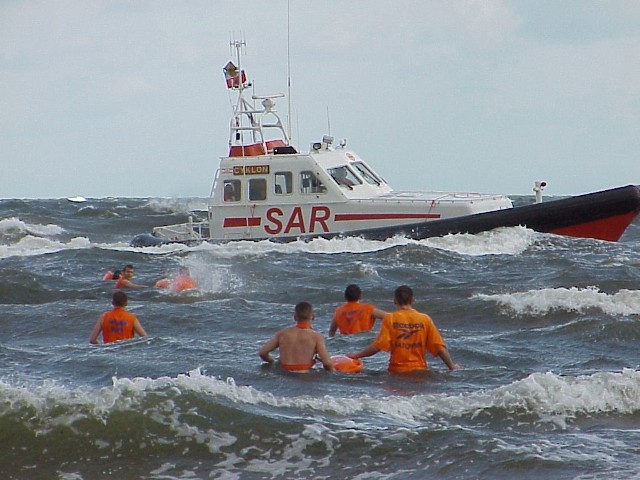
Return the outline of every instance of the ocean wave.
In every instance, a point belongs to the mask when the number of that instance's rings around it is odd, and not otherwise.
[[[231,378],[224,380],[206,375],[198,369],[176,377],[146,378],[113,378],[111,386],[95,389],[62,385],[49,380],[37,385],[13,386],[0,379],[0,430],[11,433],[11,441],[0,444],[0,450],[19,479],[33,464],[50,471],[63,465],[67,472],[84,472],[87,478],[97,478],[90,467],[114,469],[115,459],[123,459],[128,478],[133,478],[132,469],[141,468],[136,478],[191,478],[183,465],[198,465],[211,475],[251,472],[262,478],[306,478],[323,471],[336,476],[331,464],[342,464],[346,457],[368,459],[375,454],[377,462],[361,472],[396,474],[399,461],[411,472],[424,472],[425,466],[419,461],[426,441],[446,432],[474,429],[484,432],[494,459],[535,458],[542,451],[559,459],[568,459],[576,452],[559,438],[522,443],[519,432],[539,428],[548,433],[549,426],[562,431],[570,427],[573,419],[595,417],[597,422],[615,413],[618,418],[640,412],[640,372],[628,369],[618,373],[607,372],[572,377],[540,372],[498,388],[457,395],[439,394],[404,396],[385,395],[344,398],[331,395],[282,397],[247,385],[241,387]],[[580,458],[592,460],[604,454],[598,439],[591,439],[579,449]],[[619,449],[607,448],[607,455],[632,454],[634,448],[621,442]],[[345,464],[352,474],[361,471],[361,467]],[[492,434],[490,425],[498,426],[500,434]],[[513,426],[504,432],[505,423]],[[443,447],[434,445],[433,452]]]
[[[73,238],[67,242],[61,242],[44,238],[27,235],[22,238],[16,243],[12,245],[0,245],[0,259],[14,257],[18,256],[22,257],[35,256],[52,253],[64,250],[74,250],[91,248],[91,242],[86,237],[77,237]]]
[[[208,207],[208,199],[190,198],[152,198],[143,206],[156,213],[184,214],[188,214],[194,211],[206,211]]]
[[[476,234],[451,234],[441,237],[435,237],[422,240],[418,243],[428,246],[457,253],[463,255],[474,256],[497,255],[508,255],[517,256],[522,254],[534,244],[539,237],[539,233],[525,227],[518,226],[498,228],[493,230]]]
[[[552,422],[564,427],[570,419],[580,415],[598,415],[614,413],[621,415],[640,413],[640,370],[626,369],[620,372],[598,372],[590,375],[564,376],[552,372],[533,373],[522,379],[496,388],[455,395],[439,394],[404,396],[364,396],[353,398],[328,395],[283,397],[245,385],[237,385],[233,377],[223,380],[207,375],[198,368],[190,372],[176,377],[144,378],[114,378],[111,386],[93,390],[86,387],[75,388],[48,381],[36,386],[13,386],[0,379],[0,418],[30,411],[34,428],[45,431],[58,424],[65,423],[71,426],[80,419],[90,418],[104,423],[115,411],[148,410],[159,423],[171,424],[189,411],[196,395],[211,408],[216,404],[221,407],[244,410],[248,407],[256,407],[253,414],[259,414],[262,408],[273,408],[306,418],[310,413],[323,414],[340,422],[374,414],[374,418],[396,419],[399,427],[410,425],[417,426],[432,419],[461,418],[473,419],[481,415],[492,415],[499,411],[519,416],[533,416],[543,423]],[[360,428],[367,428],[361,421]]]
[[[418,240],[397,236],[384,240],[370,240],[355,236],[351,236],[328,239],[317,238],[287,242],[276,242],[269,240],[240,240],[226,243],[206,242],[191,246],[179,244],[171,244],[149,247],[129,247],[128,250],[152,254],[161,254],[177,252],[191,252],[206,251],[222,258],[229,258],[249,256],[263,256],[274,253],[342,254],[346,253],[357,254],[374,253],[399,247],[412,246],[420,248],[436,249],[471,256],[496,255],[520,255],[535,243],[538,233],[523,227],[510,227],[477,234],[455,234]]]
[[[582,288],[572,287],[570,288],[561,288],[534,290],[505,294],[476,294],[472,298],[495,302],[519,315],[529,314],[538,315],[544,314],[557,310],[576,312],[583,312],[590,309],[598,309],[609,315],[623,315],[627,316],[640,314],[640,290],[631,290],[623,289],[613,294],[608,294],[595,287]]]
[[[43,225],[41,224],[28,224],[16,217],[13,217],[0,220],[0,240],[6,243],[7,240],[16,239],[28,234],[41,237],[54,236],[62,234],[65,230],[58,225],[52,224]]]
[[[75,215],[79,217],[94,218],[100,218],[119,217],[120,214],[109,208],[101,208],[91,205],[87,205],[79,209]]]

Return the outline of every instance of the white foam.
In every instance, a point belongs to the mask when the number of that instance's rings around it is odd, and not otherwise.
[[[188,214],[193,211],[207,211],[208,203],[208,199],[190,198],[151,198],[145,206],[158,213],[169,213]]]
[[[431,247],[453,252],[464,255],[474,256],[493,255],[512,255],[516,256],[521,254],[534,244],[538,235],[535,231],[520,226],[518,227],[506,227],[476,234],[452,234],[441,237],[435,237],[421,240],[420,243]]]
[[[407,244],[409,240],[402,238],[394,238],[383,241],[366,240],[358,237],[346,237],[329,239],[317,238],[307,241],[298,240],[284,243],[273,242],[268,240],[256,241],[248,241],[242,240],[222,244],[206,243],[193,247],[194,250],[211,252],[222,258],[230,258],[249,255],[264,256],[275,252],[284,254],[299,253],[324,254],[357,253],[367,253],[379,251]]]
[[[530,247],[536,240],[537,233],[523,227],[510,227],[477,234],[453,234],[442,237],[436,237],[419,240],[398,236],[381,241],[377,240],[369,240],[354,236],[328,239],[318,238],[280,243],[267,240],[256,241],[242,240],[225,243],[211,243],[205,242],[192,246],[176,244],[137,248],[127,247],[128,250],[152,254],[161,254],[186,251],[205,251],[221,258],[228,258],[252,256],[264,256],[274,253],[290,254],[295,253],[323,254],[370,253],[408,245],[449,251],[464,255],[478,256],[483,255],[519,255]]]
[[[233,291],[241,288],[243,284],[242,277],[235,273],[235,269],[230,265],[211,265],[197,256],[187,257],[184,262],[184,266],[188,268],[191,276],[196,282],[198,292],[208,292],[213,293]]]
[[[21,256],[25,257],[30,256],[35,256],[52,253],[64,250],[75,250],[91,248],[91,244],[88,238],[82,237],[78,237],[72,238],[68,243],[51,240],[44,238],[27,235],[19,240],[18,242],[12,245],[0,245],[0,259]]]
[[[63,228],[57,225],[53,224],[42,225],[36,224],[29,224],[25,230],[30,234],[38,236],[54,236],[59,235],[65,232]]]
[[[28,224],[15,217],[0,220],[0,236],[12,234],[31,234],[37,236],[53,236],[62,234],[65,230],[60,226],[53,224],[42,225],[40,224]]]
[[[21,233],[26,232],[27,228],[25,223],[19,219],[15,217],[0,220],[0,235],[12,233]]]
[[[415,427],[431,422],[460,417],[472,418],[483,415],[494,415],[497,410],[513,415],[536,416],[541,423],[551,422],[563,428],[578,415],[615,414],[632,414],[640,411],[640,371],[625,368],[622,372],[599,372],[591,375],[565,376],[552,373],[534,373],[523,379],[498,388],[456,395],[438,394],[406,396],[364,396],[356,398],[337,397],[332,395],[283,397],[248,386],[238,386],[231,377],[224,381],[207,375],[198,369],[176,377],[144,378],[114,378],[111,386],[97,390],[86,388],[73,389],[48,382],[36,387],[12,387],[0,380],[0,390],[5,401],[0,407],[0,411],[23,406],[31,407],[36,411],[43,429],[49,429],[58,424],[70,424],[90,415],[104,420],[114,410],[138,409],[147,396],[162,392],[163,404],[154,408],[157,419],[185,435],[193,435],[193,425],[181,425],[179,418],[181,413],[175,398],[187,392],[201,393],[215,401],[220,400],[238,405],[264,406],[304,412],[303,416],[326,414],[331,417],[338,415],[348,419],[370,416],[392,420],[399,426]],[[231,438],[212,438],[210,447],[229,444]],[[351,421],[350,428],[372,428],[362,422]],[[72,411],[55,409],[64,405],[74,407]]]
[[[533,290],[522,292],[489,295],[485,294],[476,294],[472,298],[495,302],[519,315],[526,314],[540,315],[556,310],[562,310],[576,312],[583,312],[589,309],[598,309],[609,315],[640,315],[640,290],[628,290],[624,289],[614,294],[607,294],[594,287],[582,288],[572,287],[570,288],[560,288]]]
[[[194,251],[194,248],[180,243],[164,244],[158,246],[142,247],[132,247],[126,242],[116,242],[118,243],[106,244],[95,244],[95,246],[101,248],[109,250],[143,253],[151,255],[166,255],[174,253],[180,253]]]

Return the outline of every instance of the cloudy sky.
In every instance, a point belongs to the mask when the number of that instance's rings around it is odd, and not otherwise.
[[[0,198],[99,197],[112,196],[207,197],[220,156],[226,155],[231,98],[225,87],[222,68],[230,58],[229,40],[242,37],[247,44],[244,66],[258,94],[287,93],[287,58],[291,67],[293,140],[304,152],[325,133],[342,139],[399,190],[451,190],[530,195],[534,180],[547,180],[547,196],[581,193],[640,181],[640,1],[542,0],[394,0],[210,0],[206,1],[120,0],[0,0]],[[279,101],[278,111],[287,114],[287,101]]]

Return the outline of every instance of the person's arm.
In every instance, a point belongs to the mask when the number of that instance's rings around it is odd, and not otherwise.
[[[97,338],[100,333],[102,329],[102,317],[100,317],[96,323],[90,335],[89,342],[91,344],[98,344]]]
[[[146,285],[138,284],[126,279],[124,279],[121,283],[122,287],[131,288],[142,288],[146,287]]]
[[[367,357],[377,354],[380,350],[381,349],[376,348],[372,343],[364,349],[359,352],[356,353],[352,352],[345,354],[350,358],[351,358],[355,359]]]
[[[326,348],[326,345],[324,339],[321,334],[318,333],[317,338],[316,349],[316,353],[318,357],[323,364],[324,369],[331,372],[335,371],[334,365],[332,360]]]
[[[275,359],[269,354],[279,346],[279,336],[280,335],[276,334],[262,346],[258,353],[262,360],[267,363],[273,363]]]
[[[144,329],[140,323],[136,317],[136,319],[134,323],[134,331],[141,337],[146,337],[147,335],[146,331]]]
[[[328,334],[329,337],[334,337],[338,327],[335,315],[334,316],[330,325],[330,328]]]
[[[450,356],[446,347],[441,347],[438,353],[438,355],[447,366],[450,370],[455,370],[462,369],[462,367],[458,364],[453,362]]]
[[[382,319],[384,316],[388,314],[388,312],[381,310],[377,308],[374,308],[374,310],[372,312],[373,317],[378,319]]]

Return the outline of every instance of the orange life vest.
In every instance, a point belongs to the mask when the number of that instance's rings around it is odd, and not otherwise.
[[[137,317],[133,314],[128,312],[122,307],[116,307],[112,310],[104,313],[101,318],[102,328],[103,342],[108,343],[120,340],[129,339],[133,338],[135,334],[134,325]]]

